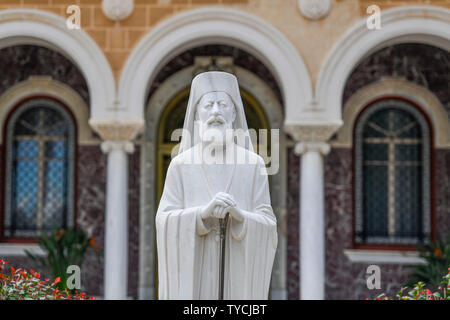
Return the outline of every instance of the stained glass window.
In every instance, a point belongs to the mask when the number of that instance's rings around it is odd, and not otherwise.
[[[412,245],[423,242],[430,235],[430,219],[431,215],[430,196],[430,131],[427,121],[418,109],[405,101],[393,99],[388,99],[376,103],[364,111],[361,115],[356,126],[355,135],[355,163],[356,167],[355,184],[356,215],[355,232],[355,242],[359,244],[385,244]]]
[[[64,227],[73,225],[73,191],[74,127],[73,120],[64,107],[54,100],[40,98],[27,101],[18,107],[11,116],[7,125],[5,209],[3,235],[8,238],[34,238],[40,235],[42,231],[50,230],[53,226]]]

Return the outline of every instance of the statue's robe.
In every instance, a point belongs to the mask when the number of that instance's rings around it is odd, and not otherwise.
[[[233,170],[233,164],[207,165],[206,178],[201,165],[185,163],[192,158],[194,147],[173,158],[168,169],[163,194],[159,204],[156,218],[159,286],[159,299],[217,299],[219,283],[219,226],[217,218],[208,218],[203,221],[196,213],[211,200],[207,178],[213,195],[220,191],[225,192],[227,181]],[[238,151],[248,156],[246,164],[237,164],[227,193],[231,194],[244,215],[242,223],[229,216],[226,242],[224,299],[267,299],[269,290],[272,269],[277,243],[276,219],[270,203],[268,175],[260,173],[266,170],[263,159],[259,155],[238,146]],[[210,170],[218,170],[215,181],[211,181]]]

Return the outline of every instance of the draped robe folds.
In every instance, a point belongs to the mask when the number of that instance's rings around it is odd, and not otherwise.
[[[194,147],[173,158],[168,169],[163,193],[156,216],[159,284],[159,299],[217,299],[219,283],[219,228],[218,219],[214,218],[201,219],[197,212],[212,199],[208,190],[208,181],[200,164],[186,163],[186,159],[191,158]],[[244,215],[244,220],[240,222],[230,217],[227,228],[225,259],[225,268],[224,299],[267,299],[272,269],[277,243],[276,219],[270,203],[268,176],[261,173],[266,168],[263,160],[259,155],[238,146],[239,152],[244,152],[251,160],[244,164],[236,164],[228,193],[231,194]],[[225,184],[209,180],[213,195],[220,191],[225,192]],[[227,181],[231,175],[233,164],[222,164],[220,169]]]

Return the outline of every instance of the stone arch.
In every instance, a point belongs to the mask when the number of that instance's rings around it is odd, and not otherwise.
[[[102,51],[90,36],[82,30],[72,30],[67,28],[66,21],[61,17],[51,13],[40,10],[32,9],[8,9],[0,12],[0,48],[23,44],[37,45],[49,48],[60,52],[70,59],[76,64],[83,74],[87,82],[90,94],[90,101],[91,119],[104,118],[112,117],[107,109],[112,109],[115,104],[115,94],[116,92],[113,73],[107,60]]]
[[[263,20],[247,13],[234,9],[219,7],[205,7],[184,12],[164,21],[144,37],[130,55],[123,70],[119,83],[118,99],[125,118],[143,119],[144,114],[146,95],[149,85],[158,72],[160,67],[185,50],[194,47],[212,43],[219,44],[228,44],[245,50],[256,57],[268,67],[280,85],[285,106],[286,118],[293,122],[300,119],[302,110],[306,110],[312,102],[312,87],[310,77],[306,67],[296,49],[282,33]]]
[[[342,101],[346,80],[354,68],[363,58],[384,47],[395,44],[411,42],[429,44],[450,51],[450,10],[441,7],[431,6],[403,6],[397,8],[386,10],[381,13],[382,23],[382,30],[371,31],[367,28],[365,19],[360,20],[354,27],[349,29],[338,43],[334,47],[328,56],[319,74],[315,94],[319,108],[323,110],[325,116],[331,120],[342,121]]]

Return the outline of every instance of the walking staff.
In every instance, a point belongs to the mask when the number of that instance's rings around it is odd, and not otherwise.
[[[225,257],[226,241],[226,237],[227,225],[229,217],[229,214],[227,213],[224,219],[219,219],[220,229],[220,240],[219,273],[219,300],[224,300],[224,284],[225,262]]]

